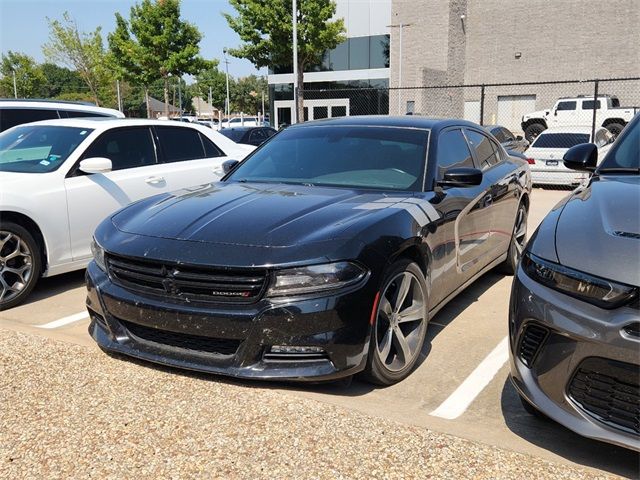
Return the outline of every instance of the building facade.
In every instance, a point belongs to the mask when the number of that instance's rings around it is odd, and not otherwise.
[[[640,0],[610,0],[606,5],[589,0],[392,0],[391,24],[400,26],[390,29],[390,94],[389,111],[393,114],[413,113],[434,116],[454,116],[479,121],[481,94],[483,98],[483,120],[485,124],[500,123],[515,129],[523,113],[550,108],[559,97],[594,93],[594,83],[550,83],[556,81],[640,77]],[[622,104],[640,105],[640,81],[600,82],[599,92],[618,96]],[[414,88],[439,86],[512,84],[525,82],[550,82],[542,85],[525,85],[454,88]]]
[[[381,113],[388,113],[388,92],[390,72],[389,63],[389,40],[392,0],[337,0],[336,17],[344,19],[347,40],[326,53],[320,65],[315,66],[304,72],[305,105],[305,119],[309,120],[339,116]],[[293,105],[293,75],[290,66],[287,70],[271,69],[268,78],[273,126],[291,124]],[[371,93],[364,94],[365,89]]]

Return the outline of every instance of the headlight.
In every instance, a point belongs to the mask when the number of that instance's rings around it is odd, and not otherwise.
[[[638,288],[622,284],[584,273],[540,258],[528,252],[522,259],[522,267],[528,276],[546,286],[589,303],[605,309],[613,309],[629,303],[638,295]]]
[[[99,268],[106,272],[105,257],[105,253],[103,248],[96,242],[95,238],[93,238],[91,244],[91,251],[93,255],[95,261]]]
[[[300,294],[315,293],[344,287],[355,284],[361,280],[367,275],[367,271],[358,265],[348,262],[338,262],[334,263],[286,269],[275,272],[275,279],[267,294],[269,296],[278,296]]]

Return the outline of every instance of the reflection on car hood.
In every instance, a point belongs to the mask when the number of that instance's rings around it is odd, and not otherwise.
[[[177,192],[134,204],[113,216],[112,221],[120,231],[154,237],[224,244],[272,247],[284,247],[345,237],[348,228],[365,219],[374,220],[385,216],[392,211],[393,199],[382,193],[367,193],[346,189],[274,184],[227,183],[223,182]],[[366,208],[373,203],[386,198],[383,208],[378,208],[380,203],[375,204],[375,208]],[[405,199],[409,195],[399,192],[397,196],[398,201]]]
[[[640,286],[640,176],[617,176],[594,178],[592,182],[583,189],[577,191],[565,206],[560,216],[556,230],[556,250],[560,263],[569,267],[609,279]]]

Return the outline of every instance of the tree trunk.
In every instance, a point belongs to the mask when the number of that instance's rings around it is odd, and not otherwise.
[[[305,66],[303,61],[298,61],[298,93],[296,109],[297,113],[297,123],[304,123],[304,86],[303,82],[304,74],[304,66]]]
[[[147,113],[147,118],[151,118],[151,110],[150,106],[149,99],[148,87],[145,87],[145,98]]]
[[[164,114],[167,119],[169,118],[169,84],[168,77],[164,77],[164,101],[165,105],[164,110]]]

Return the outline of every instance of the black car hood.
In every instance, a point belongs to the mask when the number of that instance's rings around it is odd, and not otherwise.
[[[370,193],[346,189],[305,186],[300,185],[227,183],[223,182],[185,190],[151,198],[133,205],[115,214],[111,219],[117,229],[123,232],[154,237],[222,244],[267,247],[286,247],[353,236],[353,232],[347,233],[348,228],[366,219],[375,220],[388,214],[395,198],[401,201],[411,195],[400,193],[391,197],[382,193]],[[386,200],[383,205],[376,203],[370,208],[372,203],[381,199]]]
[[[565,205],[557,223],[555,242],[557,255],[561,264],[595,275],[633,285],[640,285],[640,175],[595,178],[583,189],[576,192]]]

